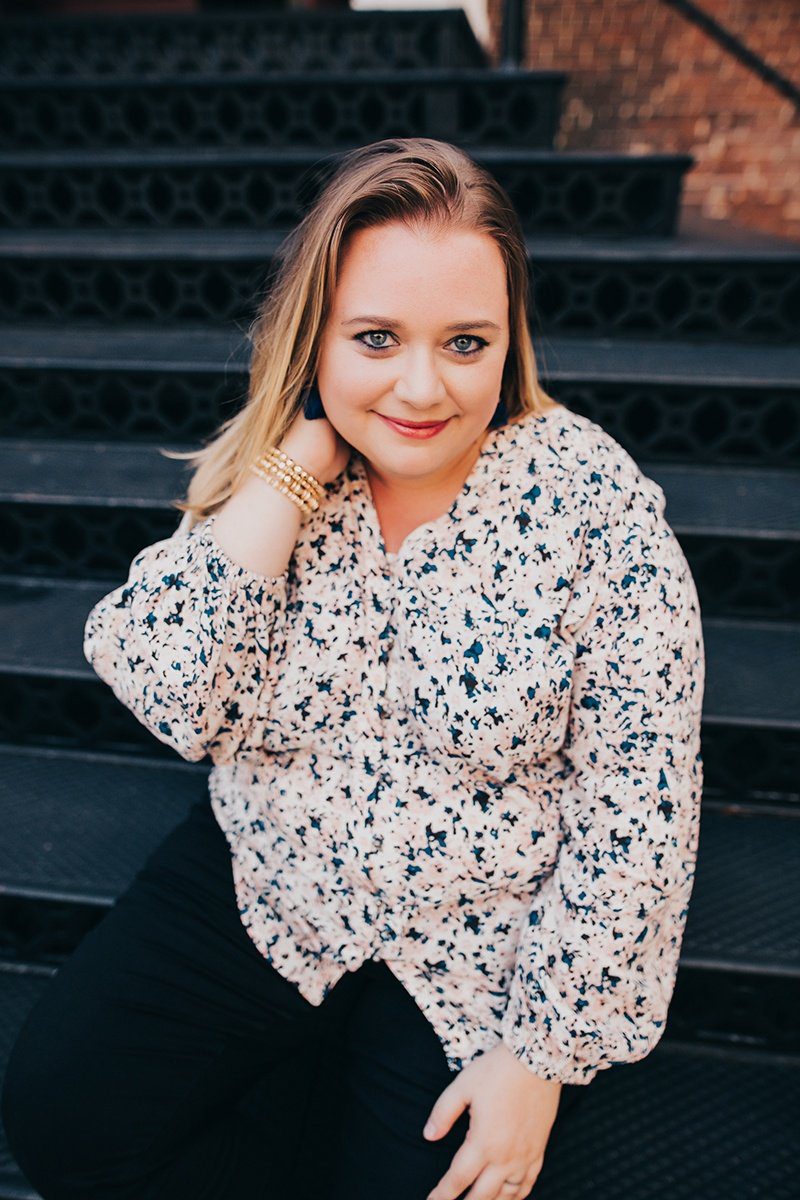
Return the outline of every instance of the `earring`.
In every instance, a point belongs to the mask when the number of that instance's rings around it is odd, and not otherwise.
[[[501,396],[489,426],[491,428],[495,428],[504,424],[507,420],[508,416],[504,398]]]
[[[315,377],[311,384],[306,390],[303,397],[303,408],[304,414],[307,419],[318,419],[326,416],[322,403],[321,398]]]

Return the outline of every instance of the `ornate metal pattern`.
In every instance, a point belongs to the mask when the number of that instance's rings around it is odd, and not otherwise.
[[[418,68],[428,66],[477,66],[487,59],[462,10],[381,13],[349,11],[340,14],[289,11],[276,13],[229,13],[127,17],[5,21],[0,53],[0,77],[41,79],[48,76],[101,79],[129,74],[176,77],[210,73],[235,76],[287,69],[314,71],[333,67],[342,70]]]
[[[171,228],[278,228],[296,225],[336,164],[334,158],[321,165],[318,158],[302,156],[239,159],[223,155],[211,161],[193,156],[178,164],[165,160],[124,162],[104,159],[88,166],[62,161],[35,167],[13,157],[0,161],[0,220],[8,226],[50,228],[154,227]],[[524,227],[532,231],[613,235],[668,234],[672,229],[684,160],[589,159],[530,151],[523,157],[496,155],[487,164],[509,193]]]
[[[49,437],[197,444],[237,410],[247,391],[246,367],[232,363],[205,371],[40,369],[36,367],[0,368],[0,436]],[[566,382],[543,379],[547,391],[571,409],[599,422],[639,460],[800,468],[800,391],[786,387],[740,388],[698,383],[697,387],[641,383]]]
[[[0,538],[0,573],[19,573],[80,579],[108,579],[112,584],[121,581],[133,556],[143,547],[173,533],[181,513],[176,509],[149,509],[119,505],[95,506],[6,503],[2,508],[3,517]],[[680,536],[697,585],[704,615],[789,620],[797,620],[800,591],[800,542],[778,538],[720,538],[687,534]]]
[[[533,255],[533,306],[536,331],[610,336],[643,335],[692,339],[725,338],[778,343],[793,339],[800,324],[800,279],[793,256],[740,262],[735,259],[693,257],[605,256],[594,247],[569,257],[544,244]],[[265,237],[263,257],[252,243],[226,256],[209,250],[193,259],[176,243],[172,256],[168,247],[155,257],[146,241],[128,253],[82,251],[79,241],[69,243],[69,255],[42,254],[40,241],[15,253],[8,249],[0,262],[0,316],[8,320],[36,319],[153,320],[163,323],[190,321],[224,322],[250,320],[266,280],[269,240]]]
[[[565,75],[555,72],[528,73],[516,78],[499,73],[417,71],[405,75],[324,73],[309,76],[283,72],[255,79],[215,79],[195,84],[164,80],[94,87],[59,84],[45,88],[10,84],[0,91],[0,147],[10,150],[57,149],[134,149],[203,148],[308,149],[315,152],[373,141],[389,136],[424,135],[458,140],[459,144],[533,148],[551,146],[559,118],[559,99]]]

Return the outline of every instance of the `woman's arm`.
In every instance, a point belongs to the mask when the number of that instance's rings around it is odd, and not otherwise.
[[[680,544],[665,519],[663,489],[637,471],[624,482],[610,515],[588,532],[589,564],[580,585],[570,714],[565,742],[561,815],[564,837],[556,867],[538,892],[520,934],[516,965],[503,1024],[503,1041],[537,1076],[572,1084],[589,1083],[601,1068],[643,1059],[661,1038],[674,986],[695,867],[702,792],[700,738],[705,662],[700,610],[695,585]]]
[[[275,638],[285,607],[289,557],[295,544],[303,514],[293,501],[254,474],[219,510],[184,533],[180,527],[175,534],[142,550],[132,561],[126,583],[102,598],[91,610],[85,623],[83,653],[98,675],[153,734],[191,762],[209,755],[216,764],[252,750],[258,754],[257,719],[263,708]]]

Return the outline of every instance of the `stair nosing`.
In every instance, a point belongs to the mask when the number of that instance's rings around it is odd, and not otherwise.
[[[75,230],[28,227],[24,230],[0,230],[0,259],[23,255],[34,259],[58,257],[77,258],[152,260],[170,258],[228,261],[241,260],[261,263],[280,246],[289,230],[273,229],[177,230],[145,227],[138,228]],[[584,265],[589,261],[636,264],[680,262],[715,262],[729,266],[775,262],[782,264],[800,262],[800,243],[760,242],[755,234],[737,242],[690,234],[599,237],[595,235],[540,235],[525,233],[524,238],[529,259],[553,262],[579,258]]]
[[[300,147],[218,147],[131,149],[114,147],[90,149],[7,151],[0,149],[0,169],[25,169],[55,167],[68,169],[79,166],[103,168],[160,166],[191,167],[207,164],[224,166],[239,163],[262,165],[281,165],[287,162],[319,167],[351,149],[353,142],[342,146],[326,147],[322,152]],[[505,161],[523,164],[607,165],[611,168],[645,166],[681,166],[687,169],[696,162],[692,155],[676,152],[609,152],[591,149],[558,150],[540,147],[523,148],[512,145],[500,148],[474,147],[471,152],[475,159],[495,163]]]

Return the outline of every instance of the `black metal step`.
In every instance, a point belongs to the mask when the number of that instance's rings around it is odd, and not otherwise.
[[[3,896],[109,906],[127,885],[150,852],[187,813],[191,804],[206,798],[208,768],[185,762],[124,758],[107,755],[15,749],[0,746],[0,828],[4,829],[0,852],[0,892]]]
[[[164,754],[174,759],[175,753],[153,736],[97,677],[81,652],[84,623],[92,605],[110,590],[108,583],[0,576],[0,602],[9,635],[0,648],[0,740],[14,744],[37,744]],[[704,736],[735,740],[737,755],[710,756],[708,786],[733,791],[746,785],[764,791],[796,793],[800,784],[800,677],[794,666],[800,653],[800,624],[715,619],[703,617],[707,666],[704,706]],[[749,738],[759,745],[758,755],[745,771],[737,758],[746,752]]]
[[[223,12],[180,14],[94,14],[84,16],[4,19],[0,22],[0,81],[30,80],[41,88],[72,77],[100,81],[119,75],[137,75],[143,82],[149,78],[185,78],[208,74],[237,76],[291,70],[397,70],[429,67],[482,66],[489,61],[463,9],[399,11],[291,11],[260,13],[234,7]]]
[[[131,881],[152,850],[186,814],[193,803],[207,800],[207,770],[199,765],[163,764],[151,758],[134,762],[121,756],[0,748],[0,820],[6,836],[0,849],[0,910],[3,932],[2,958],[4,962],[56,964],[69,955]],[[743,1041],[786,1054],[800,1052],[800,1037],[792,1018],[800,998],[800,895],[784,886],[800,869],[800,814],[727,807],[704,798],[695,879],[680,960],[680,970],[670,1014],[670,1033],[684,1041]]]
[[[136,869],[136,851],[143,856],[182,814],[182,794],[187,804],[204,791],[204,769],[176,763],[157,767],[150,762],[133,765],[128,758],[114,763],[100,755],[50,755],[39,749],[26,756],[8,747],[0,757],[4,839],[0,853],[0,906],[6,954],[14,953],[13,936],[26,951],[66,954],[94,922],[79,910],[105,903]],[[666,1041],[677,1037],[798,1049],[796,1015],[800,995],[797,956],[797,896],[784,882],[798,877],[798,821],[711,807],[704,804],[698,871]],[[52,920],[60,907],[76,910],[74,920]]]
[[[592,381],[614,384],[662,383],[671,386],[690,386],[701,380],[705,386],[728,387],[738,384],[751,389],[796,388],[800,379],[800,341],[769,347],[739,343],[662,342],[633,338],[621,340],[572,336],[550,336],[536,347],[540,371],[551,382],[578,383]],[[200,365],[217,372],[247,372],[250,350],[247,340],[237,328],[184,324],[177,328],[140,325],[82,327],[80,339],[76,339],[72,330],[61,325],[4,325],[0,348],[0,368],[36,366],[60,371],[75,369],[144,371],[154,367],[164,371],[182,372]]]
[[[638,459],[661,462],[800,468],[800,343],[777,346],[626,339],[619,340],[551,336],[535,343],[540,375],[547,390],[571,409],[596,421]],[[250,348],[238,329],[190,326],[155,328],[149,325],[83,328],[78,340],[69,326],[6,325],[0,343],[0,437],[186,442],[205,440],[246,396]]]
[[[772,1200],[795,1200],[800,1153],[796,1130],[800,1121],[800,1058],[733,1045],[722,1047],[687,1045],[670,1038],[667,1033],[642,1061],[601,1071],[588,1089],[576,1089],[551,1135],[535,1189],[541,1200],[583,1200],[594,1195],[623,1199],[668,1195],[670,1200],[725,1200],[740,1196],[767,1196]],[[0,969],[0,1073],[4,1074],[9,1052],[19,1029],[53,975]],[[332,1046],[324,1073],[319,1077],[308,1125],[320,1131],[314,1146],[334,1145],[341,1131],[330,1097],[340,1095],[346,1064],[344,1049]],[[14,1162],[0,1130],[0,1199],[5,1200],[39,1200]],[[278,1072],[240,1102],[256,1122],[261,1114],[272,1138],[276,1128],[270,1098],[280,1077]],[[324,1152],[316,1157],[304,1182],[303,1200],[322,1195],[329,1156]],[[625,1131],[624,1167],[620,1167],[620,1129]]]
[[[181,514],[171,504],[185,495],[192,469],[186,463],[163,456],[160,447],[142,444],[37,440],[0,440],[0,572],[115,580],[123,577],[135,552],[172,532]],[[706,467],[641,462],[642,470],[662,486],[667,497],[666,516],[686,551],[704,610],[708,615],[749,616],[775,620],[800,620],[800,472],[754,468]],[[173,449],[190,447],[171,443]]]
[[[204,765],[99,754],[4,746],[0,748],[0,824],[5,834],[0,849],[0,891],[5,897],[104,906],[112,904],[155,846],[184,817],[192,803],[206,799],[208,768]],[[680,961],[695,969],[775,973],[800,978],[800,893],[784,884],[800,875],[800,813],[733,808],[704,799],[696,878]]]
[[[299,223],[340,160],[344,147],[324,155],[307,149],[285,148],[277,150],[188,150],[68,152],[0,154],[0,222],[8,228],[115,229],[279,229]],[[693,164],[692,156],[673,154],[615,154],[587,151],[565,152],[537,149],[492,149],[481,145],[471,156],[488,169],[507,191],[524,229],[541,233],[572,233],[607,237],[668,236],[675,232],[683,177]],[[390,133],[405,137],[416,122],[405,128],[392,117]],[[423,117],[419,133],[434,137],[440,132]],[[442,113],[435,97],[430,112]]]
[[[566,74],[554,71],[517,71],[512,73],[486,68],[425,68],[391,73],[384,68],[378,71],[280,71],[232,76],[214,75],[183,81],[175,76],[145,79],[115,76],[102,80],[0,82],[0,149],[32,152],[85,149],[96,151],[195,151],[208,146],[229,153],[246,148],[265,154],[289,147],[316,154],[355,143],[361,145],[392,136],[427,136],[455,142],[465,148],[482,145],[551,148],[560,117],[560,102]]]
[[[68,508],[84,505],[110,510],[168,508],[171,501],[183,496],[187,464],[167,457],[161,451],[185,450],[190,447],[182,442],[159,446],[111,442],[67,442],[41,438],[33,440],[8,438],[0,440],[0,505],[13,504]],[[641,470],[664,489],[667,500],[665,515],[678,535],[732,539],[744,537],[800,543],[800,472],[754,468],[708,467],[640,461]],[[127,547],[119,558],[119,570],[128,565]],[[169,507],[178,519],[181,514]]]
[[[740,245],[692,237],[620,239],[527,237],[532,274],[535,329],[545,334],[575,334],[620,338],[629,337],[678,338],[683,341],[730,340],[769,343],[796,342],[800,319],[800,246],[753,238]],[[11,321],[68,320],[75,323],[149,321],[167,325],[186,321],[249,324],[264,289],[272,256],[282,240],[277,232],[251,230],[153,231],[13,231],[0,234],[0,317]]]

